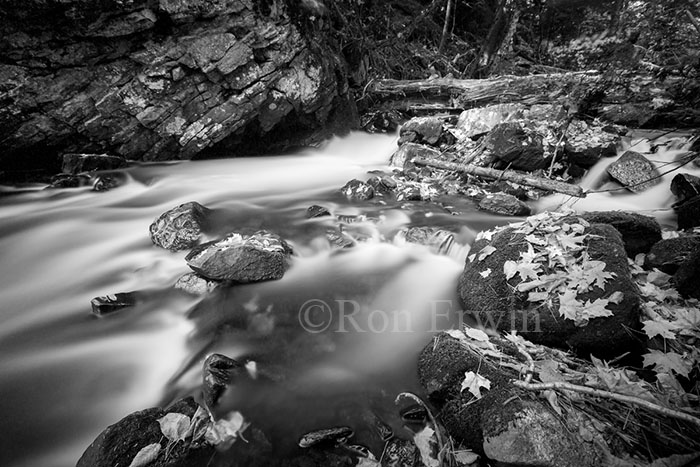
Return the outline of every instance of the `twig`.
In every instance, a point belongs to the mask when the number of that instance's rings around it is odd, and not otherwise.
[[[685,12],[692,24],[698,32],[699,34],[700,32],[700,21],[697,20],[692,14],[689,10],[685,10]]]
[[[620,394],[604,390],[562,382],[538,383],[528,383],[521,381],[512,381],[515,386],[528,390],[536,391],[553,389],[559,391],[571,391],[614,400],[641,406],[653,412],[688,422],[700,427],[700,419],[684,412],[663,407],[641,398],[637,397]]]
[[[523,346],[518,343],[514,341],[509,341],[514,343],[517,348],[519,353],[525,357],[528,363],[528,369],[526,373],[526,376],[523,382],[525,384],[530,384],[535,371],[535,365],[534,361],[532,357],[529,353]]]

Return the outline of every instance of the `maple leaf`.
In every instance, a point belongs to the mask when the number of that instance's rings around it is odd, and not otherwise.
[[[643,321],[643,330],[649,338],[653,338],[656,336],[660,336],[667,339],[675,339],[676,337],[674,332],[680,328],[676,323],[659,318],[655,320],[649,320]]]
[[[587,236],[588,235],[577,235],[573,232],[569,234],[561,234],[556,237],[559,243],[564,250],[579,250],[583,247],[583,243]]]
[[[535,262],[538,258],[543,256],[543,254],[534,251],[533,245],[529,243],[527,244],[528,250],[527,252],[520,252],[521,263],[531,263]]]
[[[523,262],[519,262],[516,267],[518,273],[523,281],[530,279],[534,280],[538,279],[538,273],[541,269],[541,263]]]
[[[492,383],[486,378],[482,377],[482,376],[471,371],[467,371],[469,372],[465,372],[465,377],[462,383],[460,391],[461,392],[467,389],[478,399],[482,397],[481,393],[480,388],[490,389]]]
[[[497,249],[491,245],[486,245],[478,254],[478,260],[481,261],[496,251]]]
[[[503,267],[503,271],[505,275],[507,280],[511,279],[517,272],[517,265],[516,261],[508,260],[504,263]]]
[[[658,350],[651,350],[650,352],[644,355],[644,366],[649,367],[653,366],[657,373],[670,373],[673,371],[682,376],[687,378],[692,367],[693,366],[687,363],[680,354],[673,352],[669,352],[665,353]]]
[[[577,294],[575,290],[568,288],[563,292],[565,293],[559,295],[559,313],[566,319],[572,320],[576,322],[581,321],[579,316],[584,304],[576,299]]]
[[[584,313],[586,320],[592,318],[613,316],[613,312],[607,308],[608,303],[609,305],[609,300],[600,298],[592,302],[589,300],[583,305]]]
[[[524,237],[525,239],[528,243],[540,246],[545,246],[547,245],[547,241],[543,238],[539,236],[532,234],[530,234]]]

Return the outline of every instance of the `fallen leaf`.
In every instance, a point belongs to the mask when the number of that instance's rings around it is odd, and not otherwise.
[[[649,367],[653,366],[656,371],[659,372],[671,373],[673,371],[682,376],[687,378],[691,369],[691,365],[687,364],[683,359],[682,356],[674,352],[669,352],[665,353],[658,350],[651,350],[649,353],[645,354],[643,364],[645,367]]]
[[[460,393],[467,389],[478,399],[482,397],[480,388],[490,389],[491,383],[487,378],[482,377],[482,376],[471,371],[465,373],[465,376],[461,386]]]
[[[506,260],[503,266],[503,271],[505,275],[507,280],[511,279],[517,272],[517,264],[516,262],[511,260]]]
[[[487,269],[479,273],[482,278],[486,278],[490,275],[492,271],[491,268],[487,268]]]
[[[481,261],[496,251],[496,248],[491,245],[486,245],[478,254],[478,260]]]
[[[649,320],[643,321],[643,330],[649,338],[653,338],[656,336],[660,336],[666,339],[676,339],[675,331],[681,328],[676,323],[659,318],[656,320]]]
[[[488,342],[489,340],[488,334],[481,330],[476,328],[464,327],[464,332],[467,336],[474,340],[481,342]]]
[[[234,411],[229,413],[227,417],[218,420],[211,425],[205,435],[205,440],[210,444],[215,446],[221,450],[226,450],[235,442],[239,435],[246,427],[243,416],[240,412]]]
[[[414,435],[414,442],[420,453],[423,464],[427,467],[440,467],[440,462],[437,457],[436,453],[437,441],[435,436],[435,432],[430,426],[426,426],[424,429]]]
[[[161,431],[166,438],[173,442],[183,441],[189,432],[191,421],[189,417],[180,413],[169,413],[158,420]]]
[[[147,465],[151,463],[156,460],[158,456],[162,446],[158,443],[154,443],[146,446],[141,449],[136,455],[132,461],[129,465],[129,467],[142,467]]]

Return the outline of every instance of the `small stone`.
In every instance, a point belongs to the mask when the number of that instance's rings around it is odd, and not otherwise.
[[[51,183],[47,187],[47,189],[74,188],[89,186],[91,182],[91,178],[84,174],[79,174],[75,175],[71,174],[59,174],[51,177]]]
[[[398,232],[395,237],[395,241],[401,242],[405,242],[422,245],[429,247],[435,254],[448,254],[454,243],[454,233],[434,227],[426,226],[420,227],[412,227],[403,229]]]
[[[373,188],[368,184],[354,178],[341,188],[341,192],[348,200],[355,201],[365,201],[373,198],[375,193]]]
[[[322,206],[317,205],[313,205],[307,208],[306,215],[307,218],[315,218],[327,216],[331,216],[331,212],[326,208]]]
[[[510,216],[526,216],[531,214],[531,210],[529,206],[515,197],[515,196],[503,193],[487,194],[479,203],[478,207],[483,210],[498,214]]]
[[[674,275],[672,281],[678,290],[684,297],[700,299],[700,251],[696,251],[682,263]]]
[[[96,297],[91,300],[92,313],[100,317],[111,314],[117,311],[134,306],[136,303],[136,295],[133,293],[115,293],[117,294]]]
[[[439,141],[442,134],[442,119],[434,117],[417,117],[410,120],[403,125],[400,130],[400,136],[398,144],[400,145],[406,142],[423,143],[434,145]]]
[[[246,374],[245,364],[221,354],[212,354],[207,357],[203,365],[203,396],[206,406],[211,409],[217,406],[219,400],[227,388],[232,384],[235,377]]]
[[[154,244],[171,251],[176,251],[191,248],[197,244],[205,225],[209,210],[197,202],[189,202],[178,206],[160,215],[149,227],[150,237]]]
[[[347,248],[351,248],[355,246],[355,241],[347,234],[341,231],[335,230],[328,230],[326,233],[326,237],[332,247],[340,248],[342,249]]]
[[[660,174],[653,164],[644,156],[633,151],[627,151],[616,161],[611,164],[607,170],[608,174],[623,185],[629,190],[633,192],[641,192],[659,183],[660,181]]]
[[[681,230],[690,229],[700,225],[700,196],[696,196],[677,207],[678,221],[678,229]]]
[[[178,289],[193,295],[204,295],[209,293],[216,289],[220,284],[220,282],[207,279],[195,273],[187,273],[179,278],[174,285],[174,288]]]
[[[116,188],[123,185],[127,179],[125,175],[120,173],[109,173],[111,174],[106,174],[96,177],[93,184],[93,191],[101,192],[110,190]]]
[[[84,172],[88,172],[102,170],[112,170],[126,167],[126,160],[120,157],[103,154],[81,154],[71,153],[69,154],[64,154],[62,160],[62,172],[66,174],[76,174]]]

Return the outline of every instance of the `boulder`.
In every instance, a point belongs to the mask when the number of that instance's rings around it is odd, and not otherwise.
[[[196,202],[189,202],[178,206],[160,215],[149,227],[150,238],[155,245],[172,251],[176,251],[191,248],[197,244],[206,225],[210,210]]]
[[[117,311],[134,306],[137,301],[136,293],[128,292],[126,293],[117,293],[110,295],[96,297],[91,300],[92,313],[95,315],[100,317],[111,314]]]
[[[57,174],[51,178],[51,183],[47,187],[47,189],[77,188],[80,187],[89,186],[92,182],[91,177],[86,174]]]
[[[613,357],[636,348],[637,344],[628,331],[639,327],[640,301],[638,290],[632,280],[622,239],[618,231],[607,224],[589,224],[581,218],[544,213],[482,237],[473,245],[459,281],[458,289],[464,312],[483,325],[502,332],[515,330],[533,342],[554,347],[567,348],[587,357],[592,353],[603,358]]]
[[[478,207],[482,210],[498,214],[509,216],[526,216],[531,214],[531,208],[526,204],[514,196],[506,193],[490,193],[480,200]]]
[[[572,120],[568,127],[566,134],[566,141],[564,149],[568,159],[572,163],[584,168],[591,167],[603,157],[616,156],[616,148],[621,139],[619,135],[604,131],[602,126],[590,124],[580,120]]]
[[[632,192],[641,192],[661,182],[660,173],[652,163],[647,158],[640,154],[633,151],[627,151],[608,167],[607,172],[611,177],[619,182]]]
[[[455,126],[455,131],[465,137],[472,138],[486,133],[490,131],[499,124],[522,119],[526,112],[526,108],[520,104],[497,104],[484,107],[465,110],[461,113]]]
[[[700,177],[695,176],[687,173],[682,173],[677,175],[672,179],[670,188],[676,199],[676,206],[680,205],[693,198],[700,195]]]
[[[340,191],[349,201],[365,201],[373,198],[375,194],[375,191],[373,187],[367,183],[356,179],[353,179],[343,186]]]
[[[681,237],[663,239],[655,244],[645,258],[644,267],[648,269],[656,268],[667,274],[672,275],[678,270],[680,266],[691,258],[696,252],[700,251],[700,236],[683,236]]]
[[[673,276],[672,281],[675,285],[678,291],[684,296],[688,298],[693,298],[700,299],[700,251],[696,251],[683,262]]]
[[[287,242],[277,235],[266,231],[258,231],[252,234],[231,233],[222,239],[205,243],[193,249],[185,258],[187,263],[195,272],[204,277],[213,280],[228,280],[241,283],[257,282],[267,280],[276,280],[282,278],[289,266],[288,261],[291,254],[291,249]]]
[[[443,119],[435,117],[417,117],[410,120],[401,126],[398,144],[400,145],[407,142],[416,143],[421,143],[431,145],[436,145],[440,139],[443,133]]]
[[[391,157],[389,165],[403,169],[407,168],[411,166],[411,161],[415,158],[435,159],[439,158],[440,154],[438,150],[423,145],[412,143],[404,143]]]
[[[692,198],[676,208],[677,214],[678,230],[692,229],[693,228],[700,225],[700,196]]]
[[[176,283],[174,284],[174,288],[181,290],[192,295],[204,295],[211,292],[215,289],[220,286],[220,282],[216,281],[210,280],[195,273],[187,273],[177,279]]]
[[[204,442],[184,443],[175,443],[170,449],[166,449],[167,439],[165,441],[158,420],[167,414],[176,413],[192,417],[197,409],[197,404],[189,397],[176,402],[165,410],[158,408],[152,408],[133,413],[105,429],[84,452],[78,461],[76,467],[102,467],[129,466],[140,451],[147,446],[157,443],[161,445],[157,457],[147,465],[155,467],[206,467],[214,453],[214,447]]]
[[[505,165],[509,165],[514,169],[526,171],[532,171],[545,168],[549,165],[551,155],[545,151],[542,135],[521,122],[510,122],[496,125],[485,138],[484,145],[493,155]]]
[[[581,214],[581,217],[589,223],[598,223],[611,225],[620,232],[625,246],[625,250],[630,258],[635,258],[636,254],[649,252],[652,246],[656,243],[661,240],[661,228],[656,219],[652,217],[630,212],[618,211],[592,211]]]
[[[393,189],[394,191],[398,185],[394,179],[388,176],[373,176],[367,180],[367,184],[371,186],[374,190],[375,196],[379,196],[390,197],[394,195]]]
[[[62,172],[68,174],[76,174],[84,172],[92,172],[96,171],[120,169],[127,166],[126,160],[122,157],[106,155],[107,154],[64,154],[62,158]]]

